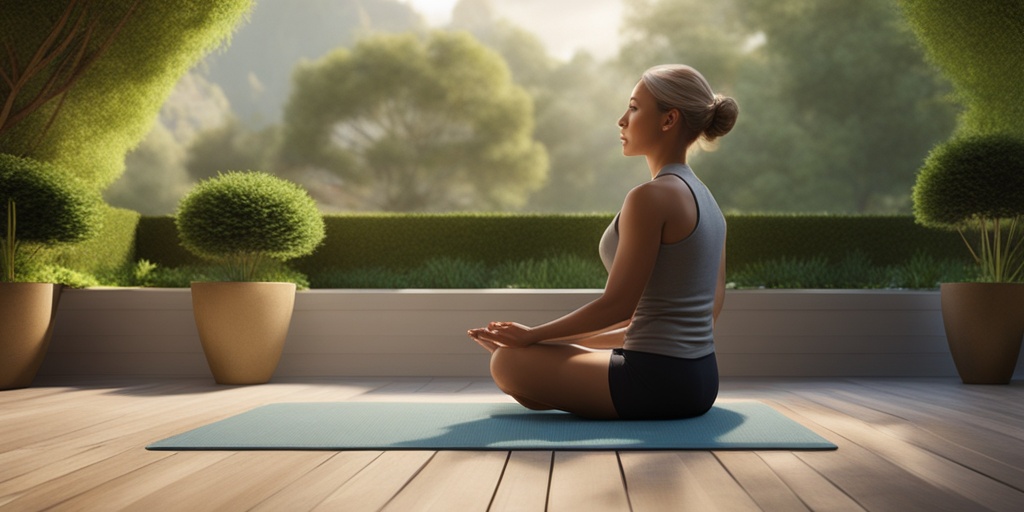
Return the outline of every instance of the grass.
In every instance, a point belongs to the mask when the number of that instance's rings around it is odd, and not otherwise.
[[[306,275],[282,263],[272,262],[266,265],[260,281],[294,282],[299,289],[315,288],[328,289],[474,289],[497,288],[546,289],[598,289],[604,287],[607,275],[601,263],[573,255],[563,255],[548,258],[514,261],[492,266],[479,262],[446,257],[432,259],[414,268],[399,269],[373,265],[352,269],[330,269]],[[976,281],[976,268],[961,261],[938,259],[924,253],[917,254],[904,263],[885,266],[874,265],[864,254],[854,253],[839,261],[829,261],[823,256],[811,258],[782,258],[757,262],[732,271],[726,278],[731,289],[936,289],[941,282]],[[100,285],[187,288],[194,281],[221,281],[229,279],[223,268],[212,264],[175,267],[161,267],[141,259],[134,266],[99,276],[93,276],[61,267],[45,266],[33,272],[37,281],[58,282],[75,288]]]

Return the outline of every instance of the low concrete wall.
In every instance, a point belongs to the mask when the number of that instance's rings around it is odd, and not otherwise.
[[[488,355],[466,336],[466,329],[495,320],[512,320],[530,324],[548,321],[596,298],[600,290],[313,290],[298,292],[291,329],[276,376],[488,376]],[[789,290],[729,290],[715,337],[722,376],[784,376],[817,377],[866,376],[932,377],[957,375],[943,333],[938,291]],[[40,375],[138,375],[172,377],[209,375],[192,314],[189,289],[99,288],[63,291],[51,345]],[[1016,375],[1024,375],[1022,357]]]

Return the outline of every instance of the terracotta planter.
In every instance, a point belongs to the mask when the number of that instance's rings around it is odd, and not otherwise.
[[[60,294],[60,286],[48,283],[0,283],[0,390],[28,387],[32,382],[46,354],[53,328],[53,320]]]
[[[941,285],[941,302],[943,321],[950,350],[962,381],[967,384],[1008,384],[1012,378],[1024,335],[1024,284],[992,283],[949,283]]]
[[[274,373],[282,353],[293,311],[296,286],[291,283],[215,282],[196,282],[191,285],[194,316],[205,355],[216,382],[223,384],[258,384],[268,382]]]

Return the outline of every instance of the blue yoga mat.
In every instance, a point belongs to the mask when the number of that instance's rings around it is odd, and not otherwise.
[[[149,450],[507,450],[827,450],[836,446],[766,405],[755,402],[728,402],[716,404],[708,413],[700,417],[680,420],[630,421],[586,420],[564,412],[532,411],[512,403],[420,403],[332,402],[328,403],[284,403],[268,405],[150,444]]]

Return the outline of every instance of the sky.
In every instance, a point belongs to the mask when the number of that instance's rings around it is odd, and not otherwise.
[[[551,54],[566,60],[579,50],[585,50],[600,58],[611,57],[617,52],[620,40],[619,29],[623,11],[622,0],[491,0],[497,15],[535,34],[548,48]],[[430,24],[437,26],[450,22],[452,9],[458,0],[402,0],[422,14]]]

